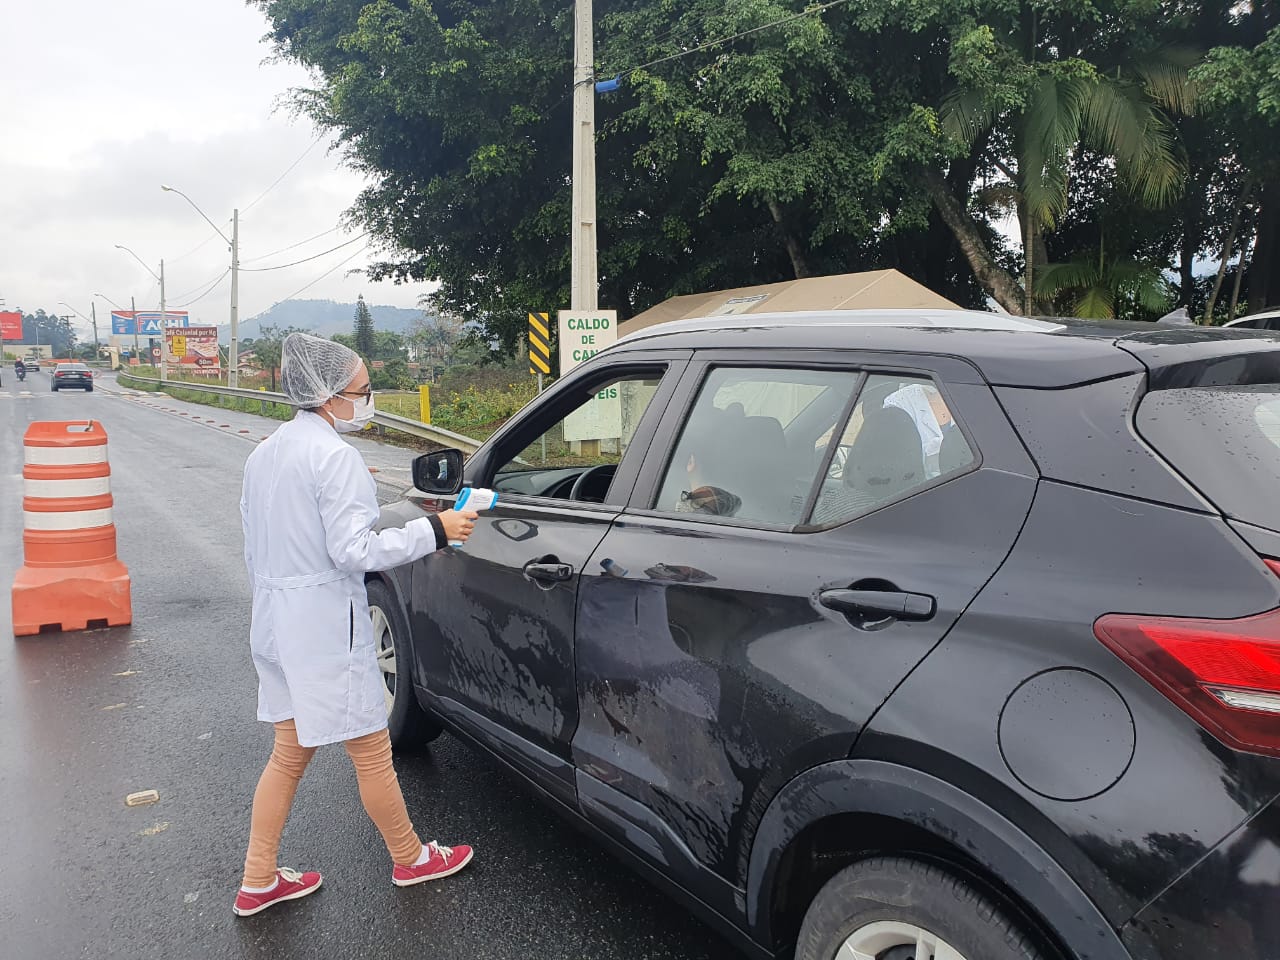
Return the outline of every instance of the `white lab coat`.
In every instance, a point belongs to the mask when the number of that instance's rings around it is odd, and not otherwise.
[[[258,719],[272,723],[294,718],[300,745],[311,747],[359,737],[387,727],[383,684],[377,661],[364,581],[365,572],[391,568],[417,559],[441,546],[429,517],[416,518],[403,527],[373,532],[379,514],[374,481],[357,450],[343,440],[323,417],[303,410],[256,448],[246,463],[241,504],[246,562],[254,593],[250,639],[253,660],[259,676]]]

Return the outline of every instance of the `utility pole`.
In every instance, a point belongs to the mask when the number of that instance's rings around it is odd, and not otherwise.
[[[238,208],[233,210],[231,250],[230,328],[230,343],[228,357],[228,386],[238,388],[238,212]]]
[[[94,359],[96,362],[99,358],[99,340],[97,323],[96,318],[96,301],[91,299],[91,322],[94,334]]]
[[[160,319],[161,347],[160,379],[163,383],[166,379],[166,370],[168,357],[167,352],[167,323],[165,289],[164,268],[164,262],[161,258],[159,279],[160,287]]]
[[[161,185],[162,191],[176,193],[180,196],[230,245],[231,250],[230,339],[230,346],[228,356],[228,386],[238,386],[238,273],[239,269],[238,248],[238,208],[233,210],[233,229],[232,236],[229,241],[218,225],[214,223],[194,201],[182,191],[166,185]]]
[[[131,295],[131,307],[134,331],[134,357],[140,365],[141,362],[139,340],[139,324],[137,315],[135,298]]]
[[[595,107],[592,0],[576,0],[575,14],[573,89],[573,108],[571,236],[571,309],[578,311],[592,311],[598,308],[597,248],[596,237]]]

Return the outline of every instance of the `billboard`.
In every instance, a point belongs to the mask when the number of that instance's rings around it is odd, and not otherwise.
[[[147,335],[159,336],[164,327],[187,327],[190,321],[187,311],[166,310],[163,315],[167,323],[161,324],[161,313],[157,311],[137,311],[113,310],[111,314],[112,335],[119,336]]]
[[[214,326],[171,326],[166,332],[168,355],[167,368],[171,371],[180,371],[212,376],[220,375],[220,355],[218,345],[218,329]]]
[[[22,314],[18,312],[0,311],[0,340],[14,340],[19,341],[23,340],[22,323]]]

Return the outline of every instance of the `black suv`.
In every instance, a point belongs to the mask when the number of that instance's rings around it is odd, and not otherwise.
[[[392,739],[405,749],[447,728],[485,750],[753,956],[835,960],[995,960],[1039,958],[1275,960],[1280,954],[1280,339],[1268,333],[1035,321],[966,312],[844,313],[715,318],[652,327],[593,357],[514,418],[465,463],[455,450],[415,461],[415,493],[387,510],[386,524],[447,506],[462,482],[502,491],[470,541],[368,583],[387,679]]]

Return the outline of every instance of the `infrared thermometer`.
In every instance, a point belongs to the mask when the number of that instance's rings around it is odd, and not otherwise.
[[[490,509],[498,503],[499,496],[498,492],[487,488],[475,488],[467,487],[460,491],[455,501],[454,509],[458,511],[469,510],[480,512]],[[449,545],[455,548],[461,548],[464,544],[460,541],[450,541]]]

